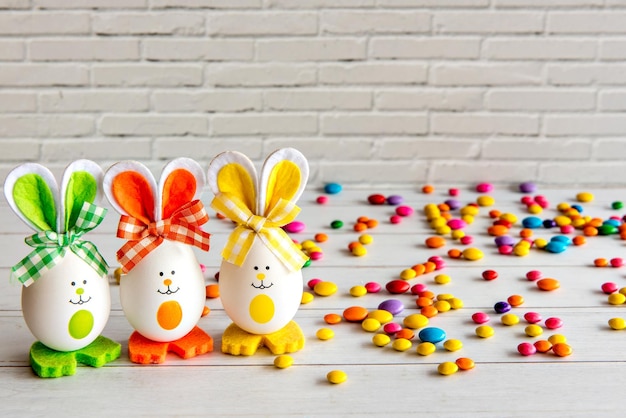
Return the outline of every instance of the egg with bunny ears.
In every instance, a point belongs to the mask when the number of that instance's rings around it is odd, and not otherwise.
[[[198,163],[188,158],[179,158],[168,163],[162,171],[159,186],[149,170],[141,163],[134,161],[119,162],[107,170],[104,180],[104,191],[113,208],[122,215],[120,226],[126,225],[128,236],[121,234],[118,227],[118,237],[130,239],[117,253],[124,272],[120,281],[120,299],[125,316],[134,329],[147,339],[162,342],[175,341],[189,333],[196,325],[202,314],[206,298],[204,278],[191,244],[195,235],[203,235],[207,239],[202,248],[208,251],[208,234],[197,230],[189,232],[188,212],[198,205],[204,210],[198,200],[205,183],[204,172]],[[129,232],[135,229],[142,231],[135,237]]]
[[[282,148],[270,154],[264,163],[259,178],[251,161],[243,154],[231,151],[220,154],[213,159],[209,166],[207,180],[215,196],[211,206],[217,211],[228,217],[237,224],[225,247],[219,275],[220,296],[226,313],[237,326],[251,334],[270,334],[282,329],[293,319],[301,302],[303,287],[302,266],[307,258],[280,227],[295,218],[299,210],[295,203],[303,191],[308,177],[308,164],[306,158],[297,150],[290,148]]]
[[[24,320],[32,334],[47,347],[59,351],[74,351],[87,346],[99,336],[108,321],[111,304],[109,286],[106,276],[107,266],[93,245],[79,237],[90,228],[77,232],[84,222],[83,207],[100,200],[103,173],[99,165],[87,160],[78,160],[68,166],[63,174],[60,192],[53,175],[47,168],[35,163],[28,163],[17,167],[7,176],[4,189],[5,195],[13,211],[30,227],[38,233],[32,237],[27,238],[48,248],[38,247],[30,256],[30,261],[15,266],[14,272],[23,284],[21,301]],[[99,265],[99,270],[89,263],[89,258],[97,258]],[[57,253],[56,263],[48,264],[44,261],[53,257]],[[38,266],[39,274],[28,268],[33,265]],[[100,222],[104,216],[104,209],[96,208],[101,215]],[[63,248],[57,244],[65,241]],[[49,250],[47,258],[42,255]],[[83,251],[88,249],[89,256]]]

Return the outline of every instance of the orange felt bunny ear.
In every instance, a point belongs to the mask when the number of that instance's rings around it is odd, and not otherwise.
[[[104,180],[104,190],[108,200],[115,209],[119,212],[136,218],[147,224],[156,221],[155,210],[155,194],[156,186],[154,178],[148,169],[139,162],[118,162],[106,172]]]
[[[199,198],[205,183],[205,178],[203,168],[195,161],[188,158],[179,158],[170,162],[163,170],[161,177],[161,197],[160,206],[162,215],[160,219],[168,219],[177,209],[190,202]]]

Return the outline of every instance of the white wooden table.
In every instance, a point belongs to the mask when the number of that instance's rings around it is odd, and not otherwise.
[[[626,257],[625,244],[618,236],[594,236],[583,246],[570,248],[560,255],[533,249],[527,257],[500,256],[487,231],[489,209],[515,213],[520,219],[529,215],[519,201],[522,195],[513,188],[494,190],[495,206],[481,208],[475,223],[465,228],[486,255],[481,261],[451,260],[446,254],[450,248],[464,248],[451,240],[441,249],[426,249],[424,239],[432,235],[421,210],[426,203],[448,200],[447,187],[438,185],[434,194],[426,195],[416,189],[353,189],[331,196],[328,205],[315,204],[319,190],[308,190],[300,200],[306,231],[293,237],[298,240],[311,239],[318,231],[328,234],[329,240],[321,245],[325,257],[303,271],[305,282],[314,277],[335,282],[340,290],[330,297],[317,297],[310,304],[302,305],[296,317],[307,338],[305,349],[293,354],[296,363],[286,370],[273,367],[274,355],[262,348],[252,357],[236,357],[220,353],[221,334],[230,322],[217,299],[206,301],[212,312],[199,321],[199,326],[215,338],[215,351],[186,361],[170,353],[165,364],[145,366],[129,362],[125,343],[132,330],[121,311],[117,286],[111,277],[112,313],[103,335],[122,343],[122,357],[100,369],[80,366],[74,376],[46,380],[36,377],[28,365],[28,350],[34,339],[20,316],[20,287],[9,283],[9,268],[29,252],[22,239],[29,233],[3,202],[0,206],[0,275],[5,278],[0,287],[0,413],[4,416],[324,416],[481,416],[622,416],[626,386],[626,331],[611,331],[606,322],[613,317],[626,317],[626,306],[610,306],[599,285],[610,280],[626,287],[626,268],[593,268],[594,258]],[[358,324],[344,322],[333,326],[336,338],[326,341],[317,340],[315,331],[324,326],[323,316],[357,304],[374,310],[383,299],[402,299],[407,309],[395,319],[417,311],[412,294],[392,295],[385,291],[356,298],[347,293],[351,286],[377,280],[383,286],[405,269],[434,255],[443,255],[448,267],[436,273],[447,273],[453,280],[444,286],[434,283],[434,272],[414,279],[410,283],[426,283],[435,294],[451,293],[465,301],[463,309],[439,314],[429,322],[465,344],[459,352],[446,352],[441,346],[430,356],[418,356],[414,347],[404,353],[372,345],[372,333],[364,332]],[[558,331],[545,330],[543,338],[557,332],[566,336],[575,353],[566,358],[544,353],[523,358],[515,349],[520,342],[537,340],[524,335],[525,320],[514,326],[503,326],[492,305],[514,294],[524,295],[525,304],[512,310],[521,317],[528,310],[562,318],[565,325]],[[207,266],[207,284],[212,283],[220,262],[220,252],[232,224],[216,218],[209,209],[212,218],[204,228],[213,234],[210,253],[198,253],[198,260]],[[112,210],[99,228],[87,236],[96,243],[111,265],[115,265],[114,253],[123,242],[113,236],[118,217]],[[395,208],[367,204],[368,194],[400,194],[417,212],[396,226],[387,221]],[[365,257],[353,257],[346,246],[358,237],[351,224],[361,215],[379,220],[379,227],[368,231],[374,238]],[[626,212],[611,209],[611,201],[626,199],[626,190],[593,190],[595,201],[583,205],[587,215],[604,218]],[[552,219],[560,202],[574,203],[579,189],[540,189],[552,206],[538,216]],[[476,362],[475,369],[446,376],[437,374],[438,363],[468,356]],[[524,276],[532,268],[561,281],[561,289],[543,293]],[[476,311],[488,312],[496,335],[489,339],[477,338],[471,316]],[[348,373],[347,382],[332,386],[325,375],[336,368]],[[465,187],[458,198],[463,203],[474,202],[479,193]],[[498,280],[484,281],[480,274],[488,267],[499,272]],[[558,230],[537,229],[534,236],[549,238]],[[333,230],[329,225],[335,218],[346,222],[343,229]],[[519,222],[510,232],[518,236]],[[205,193],[206,204],[212,197]]]

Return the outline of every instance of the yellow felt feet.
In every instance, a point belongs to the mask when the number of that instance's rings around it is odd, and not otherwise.
[[[258,348],[264,346],[268,348],[272,353],[276,355],[295,352],[303,348],[305,341],[304,335],[297,322],[291,321],[282,329],[271,334],[267,334],[261,335],[248,333],[233,323],[226,329],[222,337],[222,352],[228,354],[249,356],[255,354]]]

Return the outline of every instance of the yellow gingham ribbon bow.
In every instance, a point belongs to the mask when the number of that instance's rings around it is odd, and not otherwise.
[[[291,271],[300,270],[308,258],[294,243],[281,227],[293,221],[301,210],[292,202],[281,198],[265,217],[256,215],[237,197],[226,193],[218,193],[210,204],[212,208],[235,222],[237,226],[229,237],[221,256],[229,262],[239,266],[243,264],[256,237],[260,239],[281,262]]]

